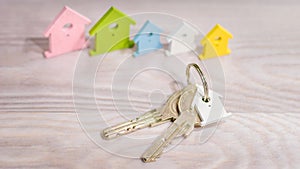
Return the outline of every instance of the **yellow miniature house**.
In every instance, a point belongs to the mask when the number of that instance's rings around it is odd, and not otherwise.
[[[202,54],[199,55],[200,59],[206,59],[215,57],[220,56],[222,56],[230,54],[231,51],[230,50],[228,47],[228,43],[229,39],[233,38],[232,34],[229,32],[224,28],[220,25],[218,23],[201,41],[202,46],[203,44],[203,50]]]

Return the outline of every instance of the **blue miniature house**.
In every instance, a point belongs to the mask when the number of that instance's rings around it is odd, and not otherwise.
[[[137,48],[133,55],[136,56],[137,56],[148,53],[155,50],[160,49],[163,47],[160,41],[160,34],[162,31],[161,29],[149,21],[146,21],[145,23],[136,35],[133,40],[137,46]]]

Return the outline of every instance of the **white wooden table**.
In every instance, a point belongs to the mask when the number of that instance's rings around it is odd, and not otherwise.
[[[243,2],[234,0],[226,1],[150,1],[146,2],[136,1],[92,1],[88,3],[84,1],[29,1],[5,0],[0,2],[0,114],[0,168],[50,168],[159,168],[300,168],[300,131],[299,126],[300,114],[300,61],[299,57],[300,51],[300,19],[299,1],[247,1]],[[42,37],[42,33],[51,21],[65,4],[91,19],[95,23],[104,12],[112,5],[129,14],[144,12],[161,12],[175,15],[186,19],[205,32],[209,31],[216,23],[220,23],[234,35],[234,39],[230,41],[231,55],[220,58],[224,73],[226,94],[224,100],[226,109],[234,114],[220,125],[212,137],[204,144],[196,144],[193,139],[187,139],[171,151],[164,154],[156,163],[144,164],[139,159],[116,156],[105,151],[91,141],[83,131],[77,118],[73,102],[72,87],[73,74],[78,57],[78,52],[51,59],[43,59],[42,52],[47,46],[47,40]],[[107,59],[112,64],[106,64],[102,67],[106,74],[102,80],[108,83],[101,83],[101,91],[109,90],[109,81],[112,70],[121,57]],[[135,105],[139,106],[139,110],[144,111],[150,109],[147,103],[136,100]],[[114,113],[111,103],[104,106],[106,113]],[[100,102],[106,99],[105,92],[98,98]],[[139,92],[141,100],[148,93]]]

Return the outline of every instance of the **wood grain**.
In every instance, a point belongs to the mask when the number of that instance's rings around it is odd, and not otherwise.
[[[0,168],[6,169],[19,168],[40,168],[44,169],[61,168],[159,168],[300,168],[300,133],[299,129],[300,111],[300,76],[299,72],[300,64],[300,42],[299,1],[294,0],[282,1],[257,1],[243,2],[234,0],[226,1],[188,1],[152,1],[147,2],[133,1],[129,3],[125,1],[69,1],[22,1],[13,0],[0,2],[0,74]],[[41,52],[47,48],[48,42],[42,37],[42,33],[63,5],[67,5],[86,16],[95,22],[112,5],[129,14],[150,11],[169,13],[186,19],[194,24],[205,33],[218,22],[232,32],[234,38],[230,43],[232,55],[220,58],[225,78],[225,95],[224,100],[226,109],[234,115],[220,124],[214,134],[207,142],[199,143],[197,136],[197,131],[179,145],[165,154],[156,163],[146,164],[135,158],[127,158],[114,155],[102,149],[91,140],[81,127],[75,110],[72,89],[73,74],[76,67],[79,52],[75,52],[51,59],[44,59]],[[101,110],[108,115],[108,122],[113,123],[124,120],[117,116],[110,93],[111,77],[114,73],[114,69],[122,59],[122,53],[116,52],[114,58],[109,58],[101,66],[101,76],[95,87],[96,97],[96,102],[101,105]],[[131,101],[138,112],[142,112],[159,105],[163,98],[149,100],[149,91],[141,86],[151,86],[160,89],[165,89],[166,82],[148,81],[153,75],[148,74],[146,78],[142,78],[137,82],[142,83],[131,90],[134,94]],[[89,95],[82,94],[78,96],[80,102],[75,107],[93,112],[94,103],[90,101],[95,99]],[[160,126],[159,128],[138,132],[142,135],[154,135],[167,126]],[[122,110],[127,111],[133,110],[121,97],[118,101]],[[184,62],[198,61],[192,57],[185,57]],[[91,126],[97,123],[96,119],[90,122]],[[84,81],[81,90],[86,90]],[[127,71],[121,72],[126,75]]]

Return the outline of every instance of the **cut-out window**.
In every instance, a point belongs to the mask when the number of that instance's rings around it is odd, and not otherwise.
[[[69,30],[73,28],[73,24],[71,23],[67,23],[63,26],[63,30]]]
[[[63,31],[66,32],[66,36],[69,37],[70,36],[69,31],[73,28],[73,24],[71,23],[66,23],[63,27]]]
[[[109,25],[109,28],[112,29],[117,29],[118,28],[118,24],[117,23],[113,23]]]
[[[222,37],[218,36],[216,36],[215,39],[217,41],[221,41],[222,39]]]

